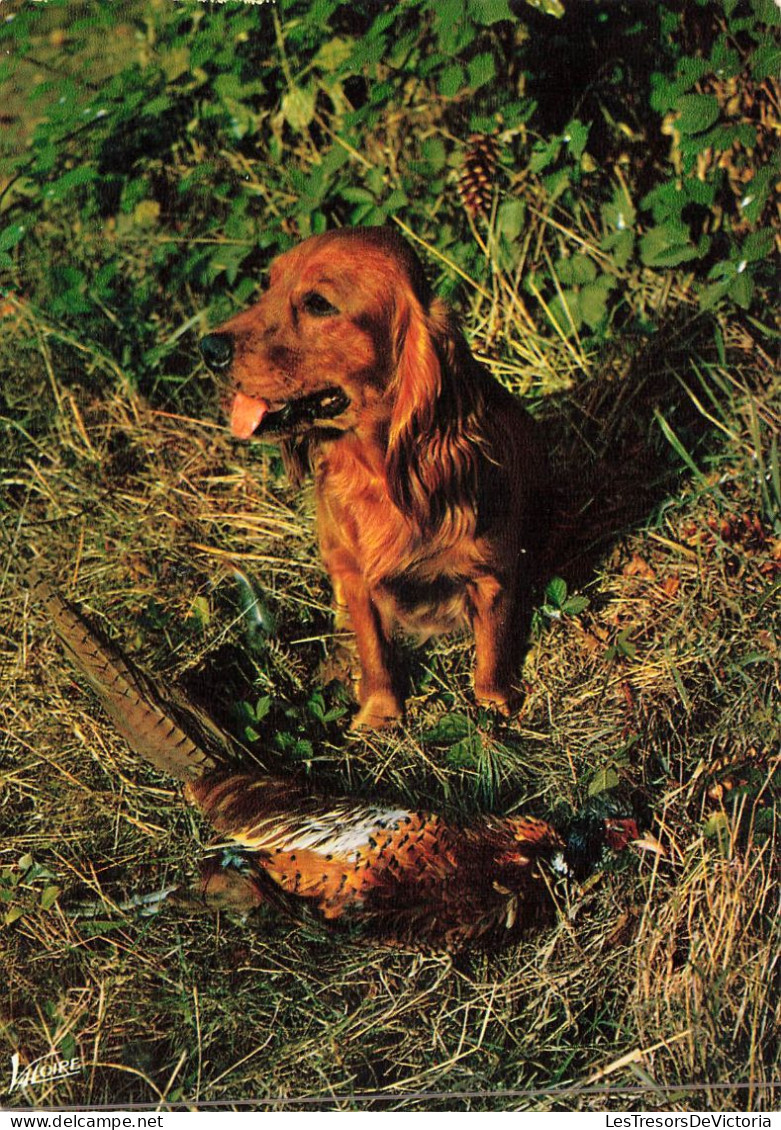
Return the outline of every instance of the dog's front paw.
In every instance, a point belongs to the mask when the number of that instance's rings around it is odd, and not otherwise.
[[[520,708],[522,701],[521,695],[512,688],[482,687],[475,687],[475,697],[478,705],[494,711],[508,718],[516,714]]]
[[[360,709],[353,719],[350,726],[352,731],[369,729],[373,730],[385,728],[399,721],[403,715],[403,709],[395,695],[389,690],[371,692],[362,704]]]

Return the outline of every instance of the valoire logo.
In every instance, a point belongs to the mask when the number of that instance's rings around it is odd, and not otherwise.
[[[11,1064],[12,1072],[9,1092],[38,1083],[47,1082],[77,1074],[83,1067],[80,1057],[74,1057],[65,1061],[58,1052],[51,1052],[28,1064],[21,1068],[20,1057],[18,1053],[13,1053],[11,1057]]]

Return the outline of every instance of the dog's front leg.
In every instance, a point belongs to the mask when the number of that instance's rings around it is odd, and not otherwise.
[[[363,577],[357,567],[348,565],[343,559],[337,564],[333,561],[328,563],[334,590],[338,626],[351,626],[355,634],[361,671],[358,696],[360,708],[351,725],[352,729],[379,729],[403,717],[403,708],[395,689],[391,662],[390,643],[384,632],[380,616]]]
[[[508,716],[516,710],[520,701],[520,694],[513,684],[518,675],[518,669],[523,648],[523,619],[512,586],[503,585],[495,576],[487,575],[470,583],[468,587],[472,610],[472,621],[476,650],[476,661],[474,683],[476,700],[481,705],[488,706]]]

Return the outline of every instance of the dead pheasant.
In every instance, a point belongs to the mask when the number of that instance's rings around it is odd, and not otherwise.
[[[67,654],[92,687],[115,726],[133,750],[159,769],[185,782],[184,794],[224,840],[242,848],[242,867],[226,869],[212,863],[204,872],[203,893],[208,904],[247,910],[268,901],[289,907],[306,903],[328,922],[354,923],[368,936],[417,948],[458,948],[469,942],[541,920],[554,909],[544,866],[564,857],[565,845],[555,828],[533,818],[487,816],[470,824],[461,824],[434,813],[314,795],[303,783],[240,770],[231,764],[230,740],[188,705],[163,701],[153,683],[96,636],[84,619],[61,600],[47,585],[39,583],[34,590],[45,602]],[[621,821],[627,841],[637,831],[632,821]]]

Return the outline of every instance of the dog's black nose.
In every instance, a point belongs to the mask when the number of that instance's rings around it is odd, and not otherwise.
[[[210,369],[216,372],[223,371],[231,364],[233,357],[233,340],[229,334],[217,333],[212,333],[203,338],[200,342],[200,350],[205,362]]]

